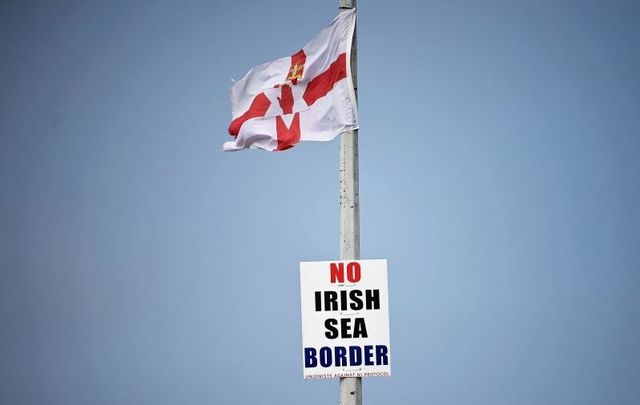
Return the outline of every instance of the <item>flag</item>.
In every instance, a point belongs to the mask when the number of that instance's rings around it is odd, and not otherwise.
[[[356,16],[355,9],[341,11],[334,21],[301,49],[289,57],[283,58],[254,67],[240,80],[234,84],[230,91],[232,119],[228,132],[235,139],[224,143],[223,151],[235,151],[243,149],[262,149],[270,151],[288,150],[300,141],[330,141],[342,132],[358,128],[357,107],[350,66],[350,55]]]

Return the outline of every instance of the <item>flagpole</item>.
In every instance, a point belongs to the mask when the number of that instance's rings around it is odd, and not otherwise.
[[[340,137],[339,188],[340,210],[340,256],[342,260],[355,259],[360,259],[360,231],[359,196],[358,141],[358,129],[343,132]],[[362,405],[362,379],[358,377],[340,378],[340,405]],[[354,34],[350,58],[351,64],[351,73],[355,91],[357,97],[357,53],[356,30]],[[352,9],[356,7],[356,0],[339,0],[340,9]]]

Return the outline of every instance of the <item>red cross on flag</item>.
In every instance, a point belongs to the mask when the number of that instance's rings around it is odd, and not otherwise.
[[[355,26],[355,9],[341,11],[334,21],[299,51],[289,57],[283,58],[254,67],[230,89],[233,119],[229,127],[229,134],[235,139],[223,144],[223,151],[235,151],[243,149],[262,149],[270,151],[278,151],[291,148],[300,141],[330,141],[342,132],[358,128],[357,107],[350,66],[351,45]]]

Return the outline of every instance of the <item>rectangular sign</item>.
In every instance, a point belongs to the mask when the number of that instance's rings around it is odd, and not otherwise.
[[[348,260],[344,261],[300,262],[300,269],[303,353],[303,373],[305,379],[353,377],[389,376],[391,359],[389,332],[389,319],[387,269],[387,260]]]

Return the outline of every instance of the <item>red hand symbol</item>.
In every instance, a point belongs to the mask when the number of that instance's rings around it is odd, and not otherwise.
[[[281,86],[281,97],[277,97],[277,98],[282,109],[284,114],[291,114],[293,111],[293,105],[294,103],[292,91],[290,86],[286,84]]]

